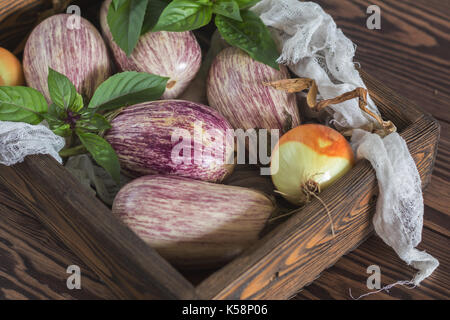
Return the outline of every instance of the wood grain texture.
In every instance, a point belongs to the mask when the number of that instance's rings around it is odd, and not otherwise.
[[[112,291],[78,258],[42,225],[40,221],[13,195],[0,184],[0,299],[110,299],[115,297]],[[71,275],[65,272],[70,265],[76,265],[80,267],[81,273],[81,290],[69,290],[66,285],[67,278]]]
[[[0,184],[16,195],[21,202],[52,232],[99,276],[114,293],[116,298],[130,298],[141,299],[145,298],[180,299],[195,298],[194,289],[190,283],[186,280],[152,249],[148,246],[123,224],[97,199],[91,196],[65,169],[49,156],[30,156],[22,163],[12,167],[0,166]]]
[[[421,106],[431,113],[439,120],[450,121],[450,113],[442,111],[447,108],[450,97],[450,61],[449,57],[450,43],[450,1],[428,0],[344,0],[339,1],[327,0],[316,1],[329,13],[333,16],[337,24],[343,31],[357,46],[357,51],[355,59],[365,71],[374,76],[399,94]],[[369,5],[378,5],[381,10],[381,30],[368,30],[366,26],[367,17],[366,10]]]
[[[351,253],[343,257],[329,270],[324,273],[310,285],[304,288],[295,298],[299,300],[308,299],[351,299],[350,292],[354,298],[371,291],[366,286],[367,278],[371,275],[366,273],[366,269],[371,265],[379,265],[381,272],[381,285],[385,285],[394,283],[400,280],[410,280],[416,271],[412,268],[407,266],[400,260],[392,249],[385,244],[379,237],[373,236]],[[383,292],[366,297],[365,299],[407,300],[412,299],[448,299],[450,278],[449,273],[450,256],[448,250],[442,250],[443,246],[449,247],[450,243],[448,236],[441,235],[425,227],[423,233],[423,240],[419,248],[426,251],[434,256],[439,256],[441,266],[425,281],[418,287],[413,290],[400,286],[392,288],[389,292]]]
[[[14,1],[0,1],[0,46],[8,49],[12,51],[22,40],[25,36],[29,33],[30,29],[38,18],[40,11],[51,8],[51,1],[47,0],[18,0]]]

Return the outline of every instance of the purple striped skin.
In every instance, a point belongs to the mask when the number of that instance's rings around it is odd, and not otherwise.
[[[161,99],[172,99],[180,96],[194,78],[201,65],[201,49],[195,37],[192,32],[149,32],[142,36],[134,50],[128,58],[125,52],[113,41],[107,21],[107,13],[111,0],[106,0],[102,6],[100,14],[100,19],[102,31],[106,41],[111,49],[117,66],[122,71],[132,71],[145,72],[170,78],[167,85],[166,90]]]
[[[48,90],[48,84],[47,80],[49,67],[67,76],[75,86],[78,92],[84,97],[90,99],[96,88],[110,76],[112,70],[106,46],[100,34],[90,22],[80,17],[80,28],[71,30],[67,26],[67,19],[73,15],[59,14],[50,17],[39,24],[32,32],[27,41],[24,52],[23,67],[27,85],[43,93],[49,103],[51,99]]]
[[[114,201],[112,211],[141,238],[168,260],[178,266],[187,268],[192,267],[206,267],[223,263],[233,258],[254,242],[258,240],[258,236],[275,207],[273,203],[267,196],[260,192],[244,188],[210,183],[178,177],[154,175],[142,177],[131,182],[121,189]]]
[[[219,151],[218,144],[210,144],[206,138],[194,145],[194,121],[201,121],[203,130],[217,130],[217,141],[232,143],[234,137],[226,132],[232,129],[225,118],[209,107],[197,103],[181,100],[160,100],[126,107],[118,116],[111,121],[112,128],[108,131],[105,137],[115,150],[119,158],[123,171],[133,177],[151,174],[171,174],[211,182],[220,182],[232,172],[235,164],[226,164],[224,159],[232,159],[234,155],[233,150],[226,151],[226,147]],[[205,153],[209,152],[212,155],[203,157],[203,163],[195,163],[194,158],[188,163],[175,164],[172,160],[172,150],[179,140],[172,142],[172,135],[177,128],[188,130],[192,138],[191,144],[192,150],[196,149]]]
[[[209,105],[224,115],[235,129],[278,129],[282,131],[291,116],[292,118],[292,127],[299,126],[300,118],[295,94],[290,94],[262,85],[266,82],[290,78],[286,66],[280,65],[280,72],[253,59],[243,51],[237,48],[227,48],[217,55],[211,67],[207,81],[207,94]]]

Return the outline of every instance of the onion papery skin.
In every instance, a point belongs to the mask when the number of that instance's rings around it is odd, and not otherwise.
[[[0,47],[0,86],[22,86],[24,83],[24,78],[22,65],[16,56],[8,50],[4,48]]]
[[[151,174],[171,174],[211,182],[220,182],[234,170],[234,150],[227,150],[225,143],[233,145],[233,134],[227,134],[227,130],[233,130],[225,118],[207,106],[192,102],[181,100],[159,100],[126,107],[111,121],[112,128],[106,133],[105,138],[117,153],[123,172],[132,177],[136,177]],[[191,150],[191,161],[177,164],[172,158],[173,149],[180,140],[173,142],[172,137],[175,131],[180,129],[189,132],[191,139],[189,146]],[[212,143],[205,135],[201,141],[194,143],[196,122],[200,124],[203,132],[211,130],[217,143]],[[203,154],[201,163],[197,163],[194,158],[196,152]]]
[[[291,130],[281,137],[272,154],[271,165],[272,180],[280,194],[290,202],[296,205],[302,205],[311,198],[304,192],[304,188],[308,187],[307,183],[310,182],[316,185],[320,191],[326,188],[337,180],[350,170],[354,164],[354,155],[351,147],[345,137],[335,130],[326,126],[315,124],[306,124],[297,127]],[[315,193],[314,190],[308,190]]]
[[[178,177],[170,176],[153,175],[139,178],[131,182],[121,189],[114,201],[112,211],[142,239],[169,261],[178,266],[187,268],[214,266],[228,261],[240,253],[247,247],[258,240],[260,231],[264,228],[266,221],[274,209],[274,203],[262,193],[249,189],[210,183]]]
[[[48,71],[49,67],[65,75],[74,85],[78,92],[86,99],[90,99],[98,86],[111,75],[112,68],[108,54],[107,48],[102,37],[95,27],[87,20],[80,16],[80,28],[69,29],[71,14],[59,14],[47,18],[34,28],[26,43],[23,58],[23,68],[27,85],[43,93],[49,103],[51,99],[48,89]]]
[[[199,70],[201,65],[202,55],[200,46],[192,32],[168,32],[164,31],[158,32],[148,32],[141,36],[137,44],[132,53],[128,56],[113,40],[107,21],[107,13],[111,0],[108,0],[103,3],[100,13],[100,20],[102,31],[106,41],[110,48],[116,64],[120,71],[131,71],[144,72],[166,77],[169,77],[165,92],[161,99],[171,99],[176,98],[181,95],[193,79]]]
[[[280,64],[280,71],[254,60],[246,53],[238,48],[231,47],[223,50],[216,57],[210,69],[207,81],[207,97],[210,106],[218,111],[227,118],[232,126],[236,129],[279,129],[282,133],[286,126],[294,127],[300,124],[300,118],[295,94],[291,94],[263,85],[263,83],[289,78],[289,73],[286,67]]]

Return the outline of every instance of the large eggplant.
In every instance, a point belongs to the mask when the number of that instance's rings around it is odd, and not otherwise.
[[[197,103],[181,100],[161,100],[125,107],[111,122],[112,128],[108,131],[105,137],[110,143],[118,155],[123,171],[134,177],[149,174],[172,174],[205,181],[216,182],[222,181],[234,168],[233,132],[226,119],[209,107]]]
[[[100,13],[100,17],[101,27],[106,41],[110,47],[117,65],[121,71],[134,71],[150,73],[170,78],[167,84],[166,90],[162,98],[165,99],[170,99],[178,97],[186,88],[194,78],[200,67],[201,63],[201,49],[195,37],[192,32],[148,32],[140,38],[137,45],[129,57],[125,52],[114,42],[107,22],[107,12],[112,0],[106,0],[103,4]]]
[[[43,21],[33,30],[28,39],[24,50],[23,67],[27,84],[43,93],[48,101],[50,101],[47,78],[49,67],[67,76],[75,86],[78,92],[86,99],[90,99],[97,87],[111,75],[111,66],[106,46],[100,34],[90,22],[81,17],[79,25],[72,25],[70,19],[72,15],[64,14],[59,14],[50,17]]]
[[[114,201],[112,211],[140,237],[167,259],[176,265],[183,267],[205,267],[225,262],[233,258],[244,249],[256,241],[267,220],[274,209],[274,203],[266,196],[260,192],[245,188],[215,184],[178,177],[154,175],[142,177],[131,182],[121,189]]]
[[[283,132],[300,124],[300,119],[295,94],[289,94],[264,85],[263,83],[289,78],[289,72],[285,66],[280,65],[280,72],[262,63],[255,61],[246,53],[238,48],[231,47],[223,50],[215,59],[211,67],[207,81],[207,94],[209,105],[224,115],[235,129],[278,129]]]

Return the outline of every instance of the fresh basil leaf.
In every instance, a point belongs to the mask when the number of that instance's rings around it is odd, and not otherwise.
[[[243,22],[239,22],[220,15],[216,16],[215,21],[217,28],[224,39],[231,45],[239,48],[245,51],[254,59],[279,70],[279,66],[276,61],[279,56],[276,45],[272,37],[270,32],[258,16],[250,11],[240,11]]]
[[[95,114],[91,119],[87,120],[82,120],[78,122],[77,121],[77,126],[80,128],[90,131],[96,131],[96,132],[110,129],[111,127],[110,123],[106,120],[106,118],[99,114]]]
[[[141,36],[150,31],[151,31],[158,21],[161,15],[161,14],[168,5],[169,1],[165,0],[150,0],[148,4],[141,32]]]
[[[128,56],[132,53],[140,37],[147,6],[149,0],[131,0],[127,1],[124,1],[121,6],[116,9],[113,5],[110,5],[108,10],[107,19],[108,23],[113,39],[116,43]]]
[[[152,31],[167,31],[178,32],[194,30],[206,25],[212,20],[212,2],[208,0],[174,0],[163,11],[157,23],[153,28]]]
[[[116,10],[122,6],[125,2],[129,2],[131,0],[112,0],[112,4],[113,4],[115,10]]]
[[[159,99],[164,92],[169,78],[154,75],[147,73],[142,73],[131,71],[119,73],[109,78],[98,87],[93,96],[88,107],[90,109],[95,109],[99,111],[113,110],[127,105],[131,105],[148,101]]]
[[[53,103],[62,108],[66,110],[68,109],[72,111],[77,112],[83,108],[83,100],[81,95],[77,93],[75,86],[72,83],[66,76],[56,71],[49,67],[48,80],[48,89]]]
[[[82,95],[81,95],[77,93],[76,99],[75,100],[73,104],[74,105],[69,106],[69,110],[73,112],[78,112],[82,110],[84,106],[83,98]]]
[[[214,13],[225,16],[231,19],[239,21],[242,21],[242,18],[240,14],[240,10],[238,4],[233,0],[219,0],[215,2],[214,3],[212,9]]]
[[[247,9],[252,7],[257,3],[261,1],[262,0],[235,0],[235,1],[238,5],[240,9]]]
[[[44,96],[38,91],[32,88],[19,86],[10,87],[8,86],[0,86],[0,120],[18,122],[25,122],[31,124],[39,124],[43,119],[43,114],[47,113],[48,106]]]
[[[72,130],[70,126],[70,124],[64,123],[51,129],[53,132],[55,134],[62,137],[68,137],[72,134]]]
[[[95,115],[97,110],[96,109],[92,109],[84,108],[80,113],[80,121],[89,121]]]
[[[106,140],[99,136],[93,133],[84,132],[80,130],[77,130],[77,134],[81,142],[92,156],[97,163],[99,165],[105,169],[112,177],[116,183],[120,183],[120,164],[117,155],[112,147]]]

